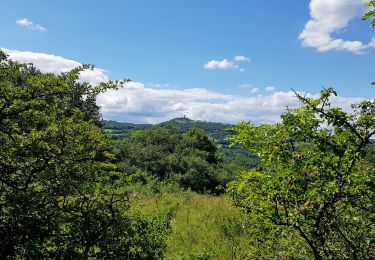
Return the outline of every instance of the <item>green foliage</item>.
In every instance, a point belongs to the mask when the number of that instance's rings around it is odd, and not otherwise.
[[[148,220],[138,216],[134,217],[128,214],[128,196],[122,187],[127,183],[118,174],[116,165],[112,164],[113,156],[107,149],[108,141],[100,128],[101,122],[99,110],[95,103],[96,96],[109,88],[116,88],[124,82],[110,82],[96,86],[78,82],[79,73],[85,69],[90,69],[94,67],[85,65],[60,75],[46,74],[42,73],[29,64],[22,64],[8,60],[5,54],[0,51],[0,223],[0,258],[37,259],[53,258],[62,259],[115,258],[159,259],[165,246],[163,238],[168,230],[167,222]]]
[[[218,153],[218,149],[212,139],[201,129],[197,129],[193,128],[182,134],[177,133],[174,129],[164,128],[157,126],[131,132],[128,138],[113,142],[112,150],[118,159],[119,169],[127,175],[136,173],[139,169],[151,175],[156,177],[161,181],[178,182],[182,187],[191,189],[198,192],[208,192],[215,193],[222,192],[223,189],[218,190],[217,186],[226,186],[220,181],[227,181],[228,178],[224,178],[225,174],[221,163],[222,161]]]
[[[367,6],[371,8],[372,6],[372,10],[370,10],[367,12],[362,16],[362,20],[366,20],[370,19],[372,27],[375,28],[375,1],[373,0],[372,0],[367,3]]]
[[[219,144],[227,144],[229,143],[225,140],[227,136],[231,135],[232,133],[228,128],[233,125],[219,123],[202,121],[198,121],[187,118],[176,118],[159,124],[162,127],[173,129],[177,130],[180,133],[185,133],[189,130],[193,128],[197,128],[202,129],[212,137]]]
[[[255,166],[259,163],[257,156],[252,155],[247,151],[243,150],[240,145],[229,146],[230,142],[226,139],[235,133],[229,129],[233,125],[226,124],[192,120],[188,118],[176,118],[156,125],[166,129],[173,130],[180,134],[184,134],[191,129],[196,128],[202,129],[211,137],[212,137],[220,153],[223,153],[225,162],[231,164],[235,167],[241,166],[241,168],[250,168]],[[153,125],[143,124],[138,124],[124,123],[113,121],[105,121],[104,119],[103,124],[105,129],[105,133],[109,135],[113,139],[123,139],[129,137],[133,131],[140,130],[151,127]]]
[[[185,133],[189,130],[193,128],[198,128],[202,129],[206,132],[217,141],[218,144],[228,144],[230,143],[224,139],[234,133],[227,129],[233,125],[226,124],[192,120],[188,118],[176,118],[171,120],[155,125],[168,129],[172,129],[176,131],[181,134]],[[103,122],[105,129],[109,131],[111,136],[115,139],[121,139],[127,137],[132,131],[136,130],[140,130],[153,126],[148,124],[136,124],[104,120]]]
[[[168,177],[169,158],[168,156],[173,153],[175,146],[179,143],[180,136],[174,131],[158,127],[152,127],[154,128],[149,128],[132,132],[129,138],[114,142],[113,150],[117,156],[117,157],[120,162],[120,169],[127,172],[133,172],[138,168],[148,172],[153,175],[159,177],[160,179],[164,179]]]
[[[375,132],[375,101],[364,101],[357,105],[353,105],[353,113],[346,113],[342,109],[332,107],[329,100],[331,96],[336,94],[333,89],[323,90],[319,99],[306,98],[295,93],[304,105],[297,109],[289,109],[282,117],[282,124],[256,126],[244,122],[233,128],[239,134],[231,140],[239,143],[254,154],[259,154],[261,163],[257,171],[244,173],[241,180],[231,183],[230,190],[236,203],[245,209],[253,223],[264,226],[272,231],[278,229],[287,234],[296,235],[309,247],[312,256],[318,259],[326,258],[345,259],[373,259],[375,255],[374,249],[375,243],[375,202],[374,192],[375,182],[374,167],[367,163],[366,148]],[[263,236],[264,232],[259,231],[258,236]]]
[[[362,17],[362,20],[368,20],[368,18],[371,22],[372,28],[375,28],[375,0],[371,0],[366,4],[369,8],[369,11],[365,13]],[[375,85],[375,82],[372,82],[372,85]],[[372,7],[372,11],[371,9]]]
[[[247,227],[246,222],[246,215],[242,213],[239,209],[233,206],[228,198],[196,194],[192,192],[179,190],[171,193],[167,192],[140,197],[135,198],[132,204],[135,210],[139,210],[146,214],[155,214],[154,211],[162,212],[173,207],[173,215],[171,223],[172,232],[167,240],[167,250],[165,254],[165,259],[231,259],[232,254],[237,257],[233,259],[251,259],[251,252],[257,251],[252,246],[246,232]]]
[[[369,144],[366,148],[366,159],[368,163],[375,167],[375,143],[373,139],[371,143],[372,144]]]
[[[213,163],[218,163],[219,159],[217,157],[217,148],[215,144],[211,138],[207,134],[203,129],[193,128],[189,130],[184,134],[183,133],[182,139],[178,145],[177,150],[181,153],[185,153],[196,152],[200,151],[205,153],[205,158],[208,162]]]
[[[135,130],[139,130],[152,126],[148,124],[141,124],[123,123],[112,121],[103,120],[103,125],[105,129],[105,133],[109,135],[112,139],[122,139],[128,137],[129,133]]]

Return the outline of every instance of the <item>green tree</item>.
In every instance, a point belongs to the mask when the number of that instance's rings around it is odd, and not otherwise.
[[[128,138],[113,142],[112,148],[118,159],[121,170],[128,173],[134,173],[137,169],[141,169],[158,178],[163,181],[168,178],[170,173],[169,160],[169,156],[174,153],[176,147],[180,141],[181,137],[176,131],[159,127],[152,127],[142,130],[138,130],[131,133]]]
[[[22,64],[7,59],[6,53],[0,52],[0,258],[42,259],[46,258],[85,259],[104,256],[110,258],[161,258],[164,242],[160,239],[148,244],[146,237],[142,250],[135,250],[140,244],[138,232],[147,233],[147,225],[137,221],[127,213],[128,205],[127,195],[123,191],[123,180],[117,177],[116,167],[111,162],[114,158],[107,150],[107,140],[100,127],[101,120],[99,110],[95,103],[96,96],[107,89],[119,86],[122,82],[110,82],[96,86],[78,82],[79,74],[83,69],[92,69],[92,66],[82,66],[69,72],[58,75],[42,73],[30,64]]]
[[[367,3],[368,8],[369,7],[373,9],[368,11],[362,16],[363,21],[364,20],[368,20],[369,19],[371,20],[371,24],[374,29],[375,27],[375,1],[373,0],[372,0]]]
[[[112,150],[118,159],[119,168],[127,175],[137,173],[137,169],[147,172],[150,175],[156,177],[161,181],[177,182],[180,186],[191,189],[198,192],[202,192],[218,193],[217,187],[228,179],[220,175],[225,175],[224,169],[216,146],[213,140],[203,129],[193,128],[181,135],[172,129],[157,126],[135,131],[130,133],[128,138],[113,141]]]
[[[375,0],[372,0],[368,2],[367,5],[370,9],[369,11],[365,13],[362,17],[363,20],[368,20],[368,18],[371,22],[372,28],[375,28]],[[372,85],[375,85],[375,82],[372,82]]]
[[[182,139],[177,148],[177,150],[183,152],[183,150],[192,150],[204,152],[206,161],[210,163],[218,163],[219,159],[217,153],[218,150],[213,140],[203,129],[197,128],[193,128],[188,130],[184,135],[183,133]]]
[[[213,140],[203,129],[197,128],[192,128],[183,134],[180,142],[176,148],[175,159],[172,165],[173,170],[176,174],[180,174],[178,180],[181,186],[203,193],[204,192],[216,193],[219,191],[216,189],[219,185],[219,174],[222,169],[222,165],[218,163],[222,160],[221,159],[218,154],[218,150]]]
[[[282,116],[282,123],[257,126],[243,122],[233,129],[239,133],[231,140],[242,145],[254,154],[259,154],[261,161],[258,170],[245,173],[240,180],[231,184],[230,190],[236,203],[246,209],[254,225],[262,225],[269,229],[300,236],[315,259],[331,258],[338,259],[373,259],[375,255],[375,174],[374,167],[368,164],[366,148],[375,132],[375,101],[365,101],[353,106],[353,113],[346,113],[340,108],[333,108],[330,103],[330,97],[337,94],[331,89],[321,91],[321,98],[315,99],[295,94],[304,105],[297,109],[289,109]],[[265,234],[259,231],[258,236]]]

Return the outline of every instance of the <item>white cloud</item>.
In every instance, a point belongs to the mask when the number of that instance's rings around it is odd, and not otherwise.
[[[37,30],[43,31],[47,31],[48,30],[44,27],[38,24],[35,24],[34,29]]]
[[[106,119],[142,123],[158,123],[176,117],[186,115],[192,119],[199,120],[234,123],[250,120],[255,123],[272,123],[280,121],[280,114],[284,112],[286,106],[295,107],[300,105],[299,101],[295,97],[293,92],[274,92],[264,96],[260,95],[249,97],[245,97],[220,93],[201,88],[181,89],[172,89],[162,85],[158,88],[147,86],[138,82],[132,82],[117,90],[111,90],[98,96],[97,102],[102,108],[103,117]],[[33,62],[41,71],[55,73],[68,70],[75,67],[81,63],[58,56],[40,53],[14,51],[2,49],[9,54],[11,59],[17,60],[21,62]],[[81,74],[81,79],[95,83],[108,80],[107,72],[98,68],[93,71],[86,71]],[[350,104],[360,102],[362,98],[354,98],[334,97],[333,103],[348,110],[350,109]],[[248,84],[247,87],[256,92],[260,90]]]
[[[259,88],[255,87],[251,84],[240,84],[242,85],[238,85],[237,87],[249,90],[251,94],[252,93],[256,93],[259,92]]]
[[[252,97],[244,97],[233,95],[227,95],[199,88],[189,89],[156,89],[145,86],[141,83],[131,83],[118,90],[110,90],[106,93],[99,95],[97,102],[102,108],[104,118],[128,122],[149,123],[157,123],[185,115],[192,119],[219,122],[237,123],[241,121],[251,121],[255,123],[272,123],[280,121],[280,114],[284,112],[286,107],[298,107],[300,103],[293,92],[276,92],[264,96],[260,95]],[[359,102],[363,99],[357,98],[352,98],[334,97],[333,103],[350,110],[350,104]]]
[[[245,61],[250,61],[250,58],[247,57],[242,55],[238,55],[234,57],[234,60],[238,62]]]
[[[275,91],[275,87],[271,86],[268,86],[264,89],[268,92],[272,92]]]
[[[62,72],[66,72],[82,64],[78,62],[73,60],[62,58],[64,57],[49,54],[26,51],[8,50],[10,49],[0,48],[8,54],[10,59],[21,62],[26,63],[33,63],[37,68],[43,72],[47,73],[51,73],[58,74]],[[80,80],[83,81],[88,82],[95,85],[109,80],[104,69],[95,68],[94,70],[88,70],[81,72]]]
[[[80,81],[83,82],[87,82],[93,85],[97,85],[103,82],[105,82],[109,81],[108,74],[107,76],[107,71],[99,68],[95,68],[92,70],[85,70],[80,73]]]
[[[18,20],[17,19],[16,24],[17,24],[21,26],[28,27],[34,30],[45,31],[47,31],[47,29],[39,24],[35,24],[35,23],[29,20],[27,19],[29,18],[22,18]]]
[[[222,70],[233,69],[238,68],[238,66],[233,63],[233,62],[226,59],[224,59],[220,61],[218,60],[212,60],[206,63],[204,66],[205,69],[224,69]]]
[[[26,18],[23,18],[18,20],[17,19],[16,23],[21,26],[30,26],[34,24]]]
[[[211,60],[207,62],[204,66],[205,69],[220,69],[224,70],[237,69],[241,72],[245,72],[245,70],[244,68],[240,68],[235,62],[240,62],[247,61],[251,60],[248,57],[240,55],[236,56],[235,56],[233,61],[231,60],[226,59],[220,60]]]
[[[375,38],[372,38],[369,44],[367,45],[370,47],[375,47]]]
[[[8,54],[10,59],[18,61],[28,63],[32,63],[39,69],[43,72],[52,73],[56,74],[62,72],[67,72],[73,68],[82,65],[78,62],[73,60],[62,58],[64,57],[49,54],[32,52],[28,51],[20,51],[16,50],[2,49]]]
[[[259,88],[253,88],[249,91],[252,93],[256,93],[259,92]]]
[[[339,50],[357,53],[362,53],[366,48],[373,47],[360,41],[351,41],[333,37],[332,34],[347,27],[350,21],[355,18],[361,16],[365,9],[365,4],[368,0],[310,0],[310,19],[306,24],[304,29],[299,36],[303,46],[316,48],[318,51],[323,52],[333,50]]]

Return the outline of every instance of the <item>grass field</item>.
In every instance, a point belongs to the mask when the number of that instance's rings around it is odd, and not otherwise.
[[[249,238],[245,233],[245,216],[239,209],[234,207],[228,198],[223,196],[217,197],[196,194],[192,192],[160,193],[145,195],[134,194],[132,198],[132,210],[141,212],[144,214],[152,214],[158,211],[173,210],[174,212],[171,223],[172,231],[167,240],[167,244],[168,248],[165,257],[167,259],[247,259],[251,249]]]

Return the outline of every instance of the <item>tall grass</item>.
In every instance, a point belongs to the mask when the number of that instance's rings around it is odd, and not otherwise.
[[[133,194],[132,199],[132,210],[140,212],[144,214],[154,214],[158,212],[173,211],[173,216],[171,222],[172,231],[167,239],[167,251],[165,255],[165,259],[248,259],[252,249],[251,248],[250,240],[245,231],[246,227],[245,215],[237,208],[232,205],[229,199],[223,196],[217,197],[206,195],[201,195],[187,191],[182,191],[174,189],[170,192],[171,188],[169,187],[169,191],[161,191],[158,193],[148,193],[143,190]]]
[[[133,175],[132,182],[128,186],[130,197],[131,211],[135,214],[140,213],[146,216],[167,216],[170,221],[171,231],[166,237],[167,249],[163,258],[170,260],[192,260],[219,259],[310,259],[307,246],[292,230],[271,229],[259,223],[251,222],[248,215],[233,205],[232,200],[227,196],[215,196],[198,194],[194,192],[182,190],[178,185],[171,182],[162,183],[156,179],[148,177],[144,178],[143,174]],[[262,236],[258,236],[261,230]]]

